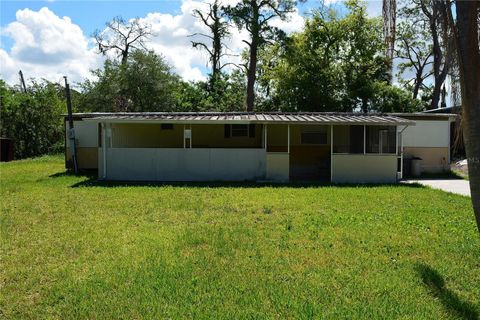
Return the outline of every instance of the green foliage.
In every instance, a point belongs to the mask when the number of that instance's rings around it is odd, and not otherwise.
[[[201,81],[195,82],[180,82],[174,91],[175,97],[176,111],[243,111],[245,98],[245,85],[243,75],[236,70],[230,74],[221,73],[217,74],[216,80],[205,82]],[[210,87],[213,82],[214,88]]]
[[[413,185],[361,186],[340,186],[217,184],[192,184],[140,185],[102,184],[89,177],[65,174],[62,156],[0,164],[0,230],[1,240],[0,278],[2,282],[0,302],[1,319],[477,319],[480,311],[480,242],[469,198]]]
[[[371,104],[375,106],[375,111],[388,113],[391,112],[400,112],[404,113],[419,112],[426,109],[426,102],[412,98],[410,93],[402,89],[388,84],[384,82],[375,82],[373,88],[373,95],[371,98]]]
[[[379,111],[386,108],[382,105],[376,105],[379,101],[379,88],[385,94],[388,76],[388,63],[382,55],[384,45],[380,19],[367,18],[365,6],[355,1],[346,2],[349,13],[341,18],[333,11],[323,12],[318,10],[312,18],[307,20],[304,31],[294,35],[282,45],[278,44],[270,47],[264,57],[268,62],[267,68],[260,68],[260,83],[270,88],[272,105],[283,110],[296,111]],[[414,110],[417,103],[406,98],[402,91],[391,88],[386,109],[401,110]],[[406,105],[391,105],[397,101],[406,102]]]
[[[101,111],[103,112],[122,111],[134,112],[153,111],[172,111],[175,109],[174,100],[174,91],[180,81],[178,76],[173,74],[170,66],[166,63],[162,57],[152,52],[148,52],[137,50],[129,55],[127,64],[123,64],[115,60],[107,60],[104,65],[104,68],[93,71],[96,80],[87,80],[82,85],[84,96],[80,104],[79,110]]]
[[[15,158],[21,158],[32,157],[52,152],[57,152],[61,150],[63,146],[64,137],[63,120],[62,114],[65,110],[65,102],[63,99],[63,90],[59,85],[43,80],[40,82],[32,81],[26,93],[8,87],[4,81],[0,80],[0,99],[1,97],[0,116],[1,121],[0,136],[15,139]]]

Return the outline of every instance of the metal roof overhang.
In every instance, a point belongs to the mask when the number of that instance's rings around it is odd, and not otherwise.
[[[399,125],[404,126],[415,125],[415,121],[388,114],[366,114],[344,113],[121,113],[123,114],[92,114],[82,120],[103,123],[166,123],[189,124],[249,124],[253,123],[266,124],[314,124],[343,125]]]

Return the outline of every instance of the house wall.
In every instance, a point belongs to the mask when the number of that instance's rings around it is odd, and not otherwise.
[[[112,147],[115,148],[183,148],[183,125],[174,125],[172,130],[161,130],[161,124],[157,123],[154,124],[146,123],[137,124],[135,123],[112,124]]]
[[[330,126],[320,125],[291,125],[291,136],[290,159],[290,176],[292,180],[321,180],[325,181],[330,179],[330,157],[331,149],[330,144],[331,140],[330,133]],[[326,130],[327,135],[326,144],[320,145],[302,144],[301,139],[301,133],[306,132],[317,131],[322,130]]]
[[[332,182],[339,183],[392,183],[396,182],[397,162],[397,155],[374,155],[352,154],[334,154],[332,157]]]
[[[161,124],[157,123],[153,124],[139,124],[126,123],[122,124],[112,124],[112,139],[113,147],[124,148],[183,148],[183,137],[184,124],[173,124],[173,129],[161,129]],[[224,133],[224,124],[215,125],[203,124],[201,125],[186,125],[185,129],[191,129],[192,135],[192,148],[260,148],[262,145],[262,125],[256,125],[255,132],[255,137],[235,137],[225,138]]]
[[[413,157],[421,157],[421,166],[422,172],[432,173],[436,173],[448,170],[449,168],[448,158],[449,156],[449,148],[443,147],[430,148],[426,147],[404,147],[404,157],[408,158]]]
[[[436,120],[424,120],[414,119],[417,125],[407,127],[402,134],[404,153],[404,157],[418,157],[422,158],[421,163],[422,172],[429,172],[433,173],[448,170],[450,161],[450,121],[446,118]]]
[[[192,132],[192,138],[193,148],[262,148],[262,125],[255,125],[255,137],[231,137],[225,138],[224,131],[225,129],[223,124],[213,125],[203,125],[199,124],[191,126]]]
[[[98,148],[91,148],[77,147],[77,160],[78,168],[81,169],[88,169],[86,170],[94,169],[98,169]],[[66,159],[67,161],[71,161],[71,156],[70,149],[66,149]]]
[[[281,125],[269,124],[267,127],[267,152],[288,152],[288,125]],[[290,129],[292,131],[294,126],[292,125]],[[292,137],[292,132],[290,134]]]
[[[289,153],[266,153],[266,176],[267,180],[277,181],[284,182],[289,180]]]
[[[164,148],[107,148],[107,168],[106,179],[115,180],[160,181],[239,181],[265,179],[266,171],[266,155],[264,149],[210,149],[206,148],[194,149]],[[99,170],[99,176],[102,177],[103,171]],[[99,162],[103,157],[99,156]]]
[[[84,121],[74,121],[74,125],[77,151],[77,161],[79,169],[97,169],[98,165],[97,159],[98,151],[98,124]],[[68,136],[68,122],[65,122],[65,136],[66,146],[65,155],[66,167],[69,167],[69,163],[71,162],[70,143]]]

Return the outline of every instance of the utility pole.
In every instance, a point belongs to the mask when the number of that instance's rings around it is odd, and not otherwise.
[[[19,71],[19,74],[21,82],[21,83],[24,93],[27,93],[26,85],[24,79],[23,73],[20,69]]]
[[[67,105],[68,120],[69,126],[68,137],[70,144],[70,151],[72,158],[73,165],[75,174],[78,174],[78,167],[76,149],[76,144],[74,126],[73,122],[72,107],[71,101],[70,88],[66,76],[64,76],[65,82],[66,97]]]

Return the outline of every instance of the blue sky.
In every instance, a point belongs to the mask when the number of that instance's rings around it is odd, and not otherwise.
[[[55,1],[5,1],[1,0],[1,24],[2,26],[10,22],[14,21],[17,10],[27,8],[37,11],[43,7],[47,7],[60,16],[68,16],[88,34],[100,27],[109,19],[115,16],[121,16],[126,18],[141,17],[145,16],[147,13],[156,11],[175,14],[180,12],[179,8],[182,2],[181,0],[147,1],[69,1],[65,0]]]
[[[191,16],[191,11],[204,5],[203,0],[124,1],[70,1],[66,0],[34,1],[17,1],[1,0],[0,5],[0,77],[10,83],[15,83],[20,69],[29,77],[43,77],[56,82],[65,73],[78,82],[90,76],[90,70],[101,66],[104,58],[96,52],[91,36],[95,29],[102,29],[105,23],[115,16],[121,16],[127,19],[138,17],[153,28],[155,35],[149,40],[148,47],[158,53],[163,55],[177,73],[187,80],[199,80],[206,76],[206,55],[191,47],[190,40],[186,35],[201,31],[202,26]],[[312,9],[324,2],[341,10],[343,6],[341,0],[311,0],[301,4],[288,22],[275,21],[276,25],[289,33],[301,29],[305,17]],[[243,49],[242,40],[246,35],[235,30],[228,44],[236,54]],[[370,15],[378,15],[381,11],[381,0],[367,2],[367,9]],[[223,0],[228,3],[237,0]]]

